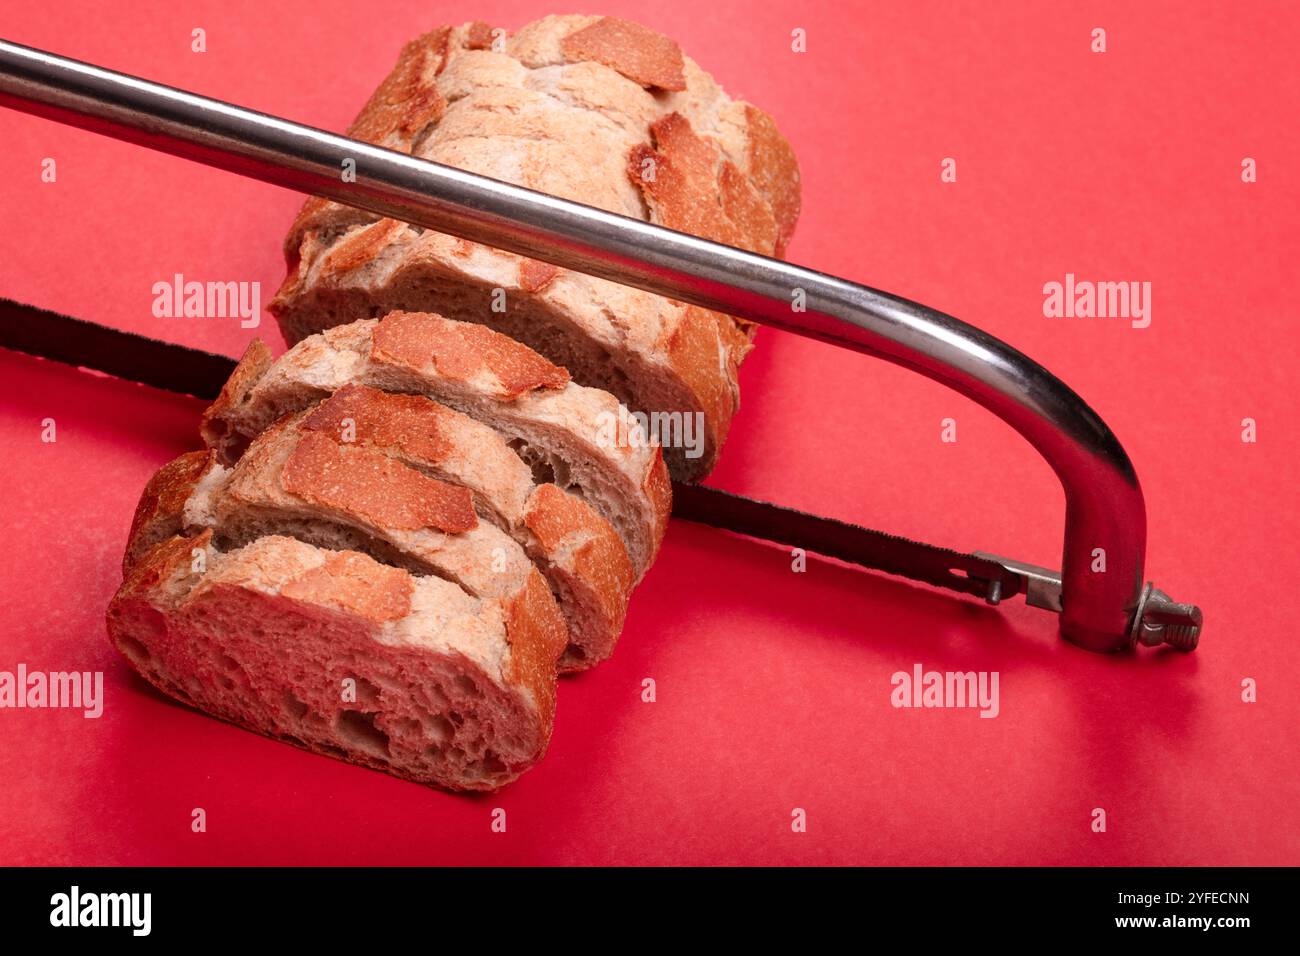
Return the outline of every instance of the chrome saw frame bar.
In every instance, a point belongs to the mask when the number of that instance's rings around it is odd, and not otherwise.
[[[1101,418],[1064,383],[1011,346],[940,311],[839,278],[288,121],[0,39],[0,103],[19,110],[296,190],[885,359],[925,375],[976,401],[1015,428],[1050,464],[1066,492],[1066,516],[1061,575],[1002,559],[995,559],[1024,580],[1026,594],[1048,595],[1040,604],[1061,612],[1060,631],[1065,639],[1096,652],[1167,642],[1190,650],[1200,637],[1200,610],[1173,602],[1142,580],[1146,541],[1146,509],[1137,476],[1125,451]],[[1104,572],[1092,570],[1098,549],[1105,554]]]

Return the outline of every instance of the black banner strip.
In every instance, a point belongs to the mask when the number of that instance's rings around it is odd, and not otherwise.
[[[565,919],[576,904],[583,908],[577,931],[586,938],[607,927],[603,947],[678,951],[677,940],[726,942],[725,951],[737,951],[742,939],[773,948],[773,930],[797,933],[797,952],[844,944],[849,933],[861,944],[903,936],[905,952],[934,953],[938,941],[958,940],[963,951],[996,948],[1012,941],[1045,945],[1101,936],[1161,948],[1203,939],[1218,952],[1236,952],[1262,929],[1274,940],[1288,936],[1295,869],[1064,868],[770,869],[381,869],[375,868],[241,869],[82,868],[0,870],[0,922],[7,945],[30,942],[92,945],[152,939],[164,944],[288,944],[298,951],[317,941],[332,953],[353,940],[370,949],[404,947],[446,949],[466,934],[495,952],[516,941],[532,946],[563,939]]]

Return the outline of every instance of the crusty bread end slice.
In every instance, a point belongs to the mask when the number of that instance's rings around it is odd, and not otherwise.
[[[547,615],[535,613],[535,605],[551,596],[531,588],[509,600],[476,599],[435,576],[418,578],[354,552],[327,551],[290,538],[270,535],[229,553],[217,551],[207,530],[196,537],[168,537],[145,552],[134,565],[108,610],[108,629],[113,643],[140,674],[169,696],[228,721],[305,748],[424,783],[456,790],[495,790],[512,780],[542,757],[549,739],[554,711],[554,662],[565,636],[546,627]]]

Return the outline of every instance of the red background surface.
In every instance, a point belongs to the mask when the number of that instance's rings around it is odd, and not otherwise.
[[[805,200],[792,260],[923,300],[1007,338],[1083,393],[1124,441],[1142,477],[1150,511],[1149,577],[1205,610],[1208,628],[1200,651],[1100,658],[1060,642],[1052,615],[1015,605],[1000,610],[816,559],[798,576],[783,551],[675,521],[660,559],[638,593],[616,659],[563,685],[549,757],[505,793],[480,799],[446,795],[264,740],[167,702],[134,677],[107,644],[102,622],[137,493],[157,466],[195,444],[198,402],[0,352],[0,594],[0,669],[105,670],[107,704],[99,721],[60,711],[0,711],[0,863],[493,863],[1300,864],[1296,652],[1296,273],[1300,18],[1292,3],[656,3],[605,2],[603,11],[636,17],[673,36],[731,91],[768,109],[798,149]],[[931,541],[1059,566],[1063,496],[1048,469],[1013,432],[969,402],[900,369],[766,330],[743,372],[744,407],[714,484]],[[278,248],[299,196],[33,118],[0,112],[0,295],[236,356],[250,334],[233,320],[152,318],[152,283],[169,277],[261,281],[265,303],[283,275]],[[7,4],[1,33],[16,40],[332,129],[343,129],[408,37],[437,23],[481,18],[513,29],[554,7],[536,3],[311,2]],[[1082,279],[1151,281],[1153,324],[1139,331],[1120,320],[1046,320],[1041,286],[1069,272]],[[919,663],[933,670],[998,670],[1002,713],[891,708],[890,675]],[[957,158],[958,183],[940,183],[941,158]],[[207,29],[208,53],[189,52],[192,27]],[[508,810],[508,833],[489,832],[492,808]],[[958,443],[940,443],[942,418],[958,420]],[[1088,50],[1094,26],[1109,32],[1104,56]],[[1258,420],[1259,443],[1242,444],[1242,418]],[[788,51],[793,28],[807,30],[808,53]],[[40,182],[40,161],[57,159],[58,183]],[[57,419],[58,443],[38,440],[44,417]],[[657,680],[658,703],[640,702],[642,678]],[[793,807],[808,811],[808,833],[791,833]],[[192,808],[207,810],[208,832],[190,832]],[[1258,183],[1240,181],[1245,156],[1258,160]],[[1241,702],[1244,677],[1258,681],[1258,703]],[[1108,811],[1107,833],[1091,832],[1094,807]],[[260,331],[282,347],[269,317]]]

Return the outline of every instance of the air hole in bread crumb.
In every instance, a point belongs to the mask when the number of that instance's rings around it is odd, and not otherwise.
[[[365,678],[359,676],[355,678],[356,684],[356,702],[363,707],[372,707],[379,702],[380,689],[377,685]]]
[[[241,458],[251,444],[252,440],[250,436],[239,433],[235,433],[225,442],[224,453],[230,461],[235,461]]]
[[[419,735],[422,731],[422,727],[419,721],[413,718],[403,717],[402,718],[392,719],[389,722],[394,735],[400,739],[406,737]]]
[[[492,751],[487,751],[482,760],[474,762],[468,769],[471,774],[483,777],[492,777],[505,773],[507,768],[504,762]]]
[[[166,620],[162,613],[153,607],[142,607],[137,613],[130,615],[130,630],[139,637],[137,641],[141,647],[145,647],[144,641],[150,642],[164,638],[167,633],[167,625]],[[130,639],[124,636],[123,641]],[[146,650],[146,660],[149,655]]]
[[[557,475],[556,463],[550,460],[540,451],[531,446],[525,439],[515,438],[508,441],[508,445],[529,468],[536,484],[556,483],[564,486]]]
[[[428,736],[435,742],[436,746],[440,748],[453,738],[455,731],[454,725],[442,715],[435,715],[429,723]]]
[[[482,692],[474,680],[466,675],[462,674],[455,677],[455,682],[458,689],[467,696],[474,697],[478,697],[482,696]]]
[[[119,637],[119,647],[126,656],[134,662],[142,666],[149,661],[151,656],[147,647],[139,641],[131,637],[123,635]]]
[[[225,654],[220,654],[218,657],[218,663],[224,670],[231,671],[235,671],[240,669],[239,663],[231,657]]]
[[[336,720],[336,732],[346,743],[354,748],[376,756],[385,757],[389,756],[389,737],[375,723],[376,714],[348,710],[339,714]]]
[[[296,720],[302,720],[307,714],[309,708],[307,704],[299,699],[291,693],[286,691],[284,694],[284,706],[286,711]]]

